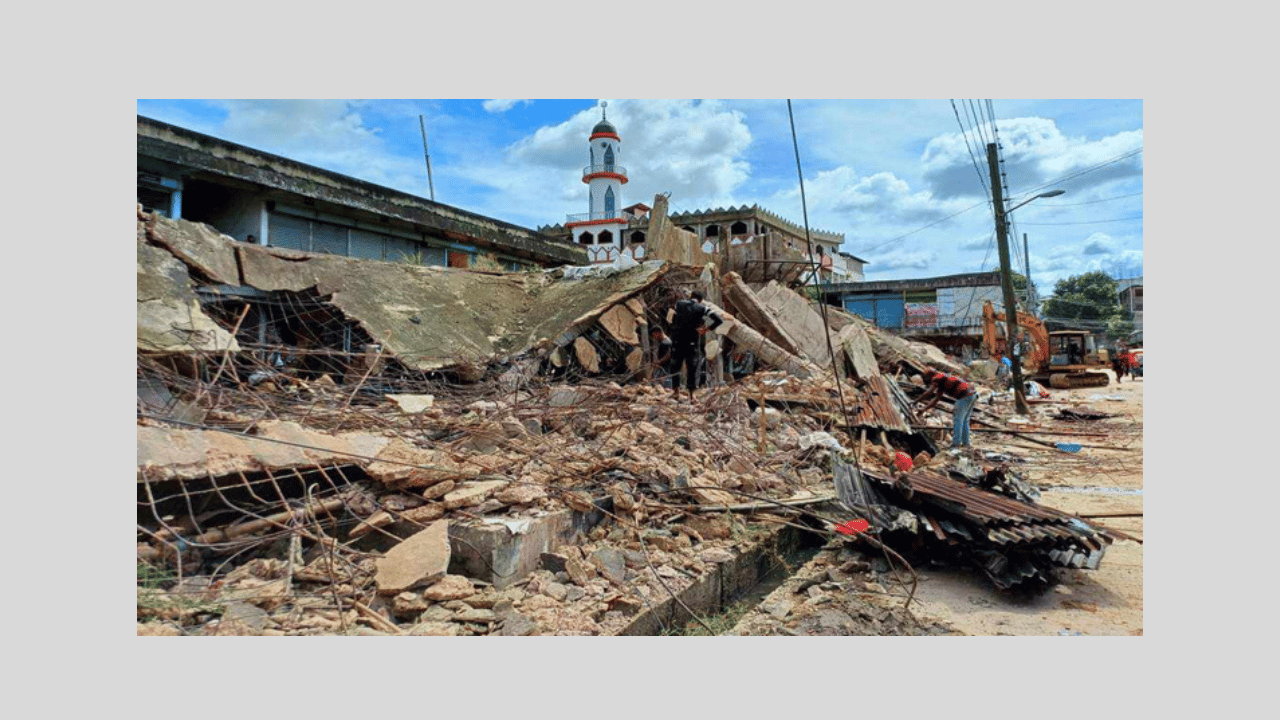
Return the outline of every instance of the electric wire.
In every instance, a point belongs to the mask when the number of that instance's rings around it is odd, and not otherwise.
[[[1139,220],[1143,220],[1143,215],[1129,218],[1119,218],[1103,220],[1087,221],[1059,222],[1025,222],[1024,225],[1043,226],[1074,225],[1099,224],[1114,222],[1121,222]]]
[[[1095,200],[1078,202],[1079,203],[1037,203],[1036,208],[1061,207],[1067,207],[1092,204],[1133,197],[1142,196],[1144,192],[1140,191],[1139,192]]]
[[[964,141],[974,167],[985,195],[989,195],[985,180],[978,164],[975,153],[970,145],[967,131],[963,123],[960,119],[954,98],[950,102]]]

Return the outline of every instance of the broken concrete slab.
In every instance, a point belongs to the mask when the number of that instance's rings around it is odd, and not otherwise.
[[[503,590],[525,578],[530,573],[538,569],[543,553],[557,552],[560,548],[571,549],[575,538],[584,536],[606,518],[605,512],[613,511],[611,498],[603,498],[586,510],[559,510],[537,518],[497,519],[487,521],[455,522],[450,530],[452,542],[452,561],[450,572],[489,582],[498,590]]]
[[[401,542],[376,561],[375,582],[381,595],[394,595],[443,578],[447,572],[451,557],[449,538],[449,521],[441,520]]]
[[[195,269],[213,283],[234,286],[242,284],[236,254],[237,242],[206,224],[170,219],[154,213],[145,224],[145,233],[149,242],[162,246],[186,265]]]
[[[406,414],[417,414],[434,407],[434,395],[398,394],[387,394],[386,397],[396,404],[401,411]]]
[[[480,504],[492,493],[508,485],[508,481],[499,480],[495,481],[465,482],[461,484],[453,491],[443,497],[443,504],[446,509],[452,509],[475,506]]]
[[[589,563],[597,568],[604,577],[616,583],[622,583],[625,579],[626,570],[625,557],[619,550],[609,547],[602,547],[591,553],[587,559]]]
[[[478,474],[478,470],[461,466],[441,450],[417,447],[399,439],[389,441],[387,445],[376,454],[375,461],[367,464],[366,471],[375,480],[396,488],[425,488],[451,480],[456,481],[474,477]]]
[[[171,221],[155,226],[162,242],[179,249],[195,273],[216,283],[246,286],[260,291],[315,292],[382,345],[387,353],[414,369],[471,368],[533,348],[542,350],[567,343],[604,312],[660,279],[667,269],[662,263],[648,263],[610,275],[573,280],[557,277],[553,272],[500,275],[307,253],[237,243],[226,236],[210,236],[185,221]],[[164,272],[165,259],[175,259],[169,252],[146,245],[140,238],[139,245],[160,254],[139,250],[139,274],[153,276],[157,283],[171,286],[164,296],[172,296],[191,283],[185,273]],[[235,256],[242,276],[229,275]],[[168,324],[157,320],[154,335],[168,329]],[[140,299],[158,297],[158,292],[140,293]],[[161,348],[174,344],[156,341]]]
[[[599,319],[600,324],[610,336],[619,342],[630,345],[638,345],[640,341],[637,331],[637,322],[635,317],[625,304],[618,304],[606,311]]]
[[[772,314],[778,325],[785,329],[801,350],[805,357],[822,367],[828,367],[830,363],[830,353],[828,349],[825,325],[820,314],[814,310],[807,299],[797,293],[782,286],[775,281],[772,281],[755,294],[756,299]]]
[[[206,430],[190,430],[142,424],[137,426],[137,482],[149,481],[204,479],[242,472],[254,472],[339,464],[364,464],[390,442],[388,438],[363,432],[332,434],[308,430],[294,422],[264,421],[256,425],[257,431],[254,435]]]
[[[193,289],[194,284],[185,266],[166,251],[145,243],[141,222],[137,248],[137,347],[139,351],[163,353],[184,353],[204,351],[237,351],[241,349],[236,340],[204,313]]]
[[[476,590],[468,578],[458,575],[446,575],[426,589],[423,593],[423,599],[435,602],[444,602],[464,599],[475,594]]]

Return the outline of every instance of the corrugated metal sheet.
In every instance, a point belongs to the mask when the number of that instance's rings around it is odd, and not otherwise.
[[[981,527],[980,536],[984,531],[986,539],[998,545],[1047,544],[1077,545],[1088,552],[1097,552],[1118,538],[1104,528],[1086,523],[1074,516],[1048,507],[1024,503],[929,471],[916,471],[905,475],[913,491],[913,502],[934,505],[940,510]],[[893,478],[863,470],[863,474],[874,484],[893,489]],[[947,534],[959,534],[957,524],[934,520]]]
[[[891,386],[889,380],[882,376],[877,376],[866,379],[866,385],[855,401],[859,408],[853,420],[855,425],[910,433],[914,432],[899,407],[898,395]]]

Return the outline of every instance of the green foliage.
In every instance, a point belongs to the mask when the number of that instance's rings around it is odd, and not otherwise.
[[[424,265],[428,263],[426,257],[421,250],[415,250],[412,252],[399,252],[399,262],[414,265]]]
[[[1123,338],[1126,338],[1135,331],[1135,324],[1121,315],[1115,315],[1108,318],[1106,322],[1106,333],[1108,338],[1113,341]]]
[[[1010,274],[1015,291],[1019,293],[1024,292],[1027,287],[1028,280],[1026,276],[1011,269]]]
[[[1044,302],[1044,315],[1055,318],[1106,321],[1114,317],[1123,317],[1123,309],[1119,302],[1117,284],[1109,275],[1099,270],[1061,280],[1055,285],[1053,297]]]

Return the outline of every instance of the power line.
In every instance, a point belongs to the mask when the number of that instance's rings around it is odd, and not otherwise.
[[[1094,200],[1075,203],[1037,203],[1036,208],[1057,207],[1065,207],[1099,203],[1115,200],[1139,196],[1143,195],[1143,191],[1130,194]]]
[[[1109,159],[1098,164],[1050,181],[1030,189],[1021,194],[1018,199],[1023,199],[1027,195],[1056,183],[1075,178],[1114,163],[1119,162],[1142,152],[1144,148],[1140,147]],[[991,199],[989,194],[983,201],[921,227],[875,245],[856,251],[864,253],[874,250],[934,226],[985,204],[991,204]],[[1016,198],[1010,198],[1011,202]]]
[[[970,156],[974,168],[979,178],[980,184],[985,194],[990,195],[985,179],[980,169],[973,150],[970,146],[967,132],[959,116],[954,99],[951,102],[955,116],[960,127],[963,138]]]
[[[1049,222],[1045,223],[1025,222],[1026,225],[1044,226],[1053,225],[1072,225],[1095,224],[1126,221],[1140,220],[1144,217],[1140,215],[1132,218],[1121,218],[1104,220],[1072,222]]]
[[[1018,199],[1027,195],[1055,184],[1067,181],[1088,173],[1119,162],[1143,152],[1143,147],[1137,148],[1076,172],[1054,179],[1025,191]]]
[[[874,250],[924,230],[969,211],[984,205],[989,204],[990,200],[988,199],[933,222],[904,234],[891,239],[877,245],[865,248],[858,251],[864,253]]]

